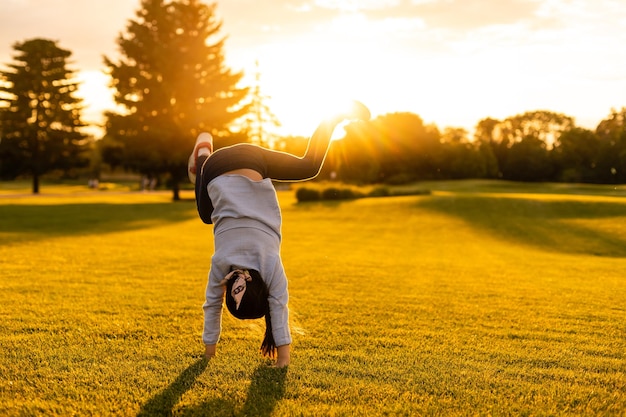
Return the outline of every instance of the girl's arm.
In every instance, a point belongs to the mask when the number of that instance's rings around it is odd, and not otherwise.
[[[205,357],[206,359],[210,359],[214,357],[216,354],[216,344],[209,344],[205,345]]]
[[[278,346],[277,349],[277,360],[275,365],[274,366],[278,368],[284,367],[290,364],[290,344],[286,345]]]

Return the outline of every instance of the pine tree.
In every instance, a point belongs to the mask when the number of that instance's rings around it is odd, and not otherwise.
[[[275,148],[278,137],[274,131],[281,125],[278,119],[273,113],[265,101],[271,97],[263,94],[261,90],[261,83],[259,65],[258,60],[256,63],[255,83],[251,91],[251,112],[245,121],[245,124],[250,136],[251,141],[258,145],[269,148]]]
[[[149,176],[168,174],[172,184],[174,201],[179,199],[179,184],[186,176],[187,160],[198,132],[208,131],[216,137],[228,135],[228,129],[233,122],[248,112],[248,106],[241,104],[249,89],[236,87],[244,74],[233,72],[225,66],[224,38],[217,37],[222,24],[215,17],[215,5],[208,6],[196,0],[165,1],[161,0],[143,0],[134,20],[130,20],[125,32],[117,39],[123,57],[117,64],[105,57],[105,63],[111,72],[112,86],[116,89],[115,100],[126,110],[121,114],[108,113],[107,130],[108,140],[122,145],[124,166]]]
[[[87,166],[88,160],[84,154],[89,144],[85,136],[79,129],[84,126],[81,120],[81,100],[73,96],[79,85],[73,78],[74,72],[66,67],[71,52],[58,47],[55,41],[43,39],[32,39],[12,46],[19,54],[14,58],[16,62],[8,65],[9,70],[0,72],[0,120],[2,135],[0,143],[0,173],[3,178],[14,178],[20,175],[33,175],[32,193],[39,193],[40,177],[44,174],[57,169],[67,172],[74,168]]]

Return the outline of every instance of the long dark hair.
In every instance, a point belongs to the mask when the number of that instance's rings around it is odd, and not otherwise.
[[[234,299],[231,294],[232,288],[236,278],[235,276],[229,280],[226,285],[226,305],[231,314],[238,319],[256,319],[264,317],[266,326],[265,335],[260,350],[263,355],[272,358],[276,355],[276,347],[272,331],[268,297],[269,297],[269,291],[259,272],[255,270],[247,270],[251,278],[246,284],[246,290],[238,308]]]

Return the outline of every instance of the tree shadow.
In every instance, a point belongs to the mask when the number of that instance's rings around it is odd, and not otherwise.
[[[474,226],[498,238],[541,248],[542,250],[573,254],[583,254],[618,258],[626,257],[626,238],[621,235],[589,226],[590,222],[595,220],[609,222],[614,217],[616,222],[621,222],[626,215],[626,206],[623,202],[544,200],[527,198],[462,195],[451,197],[440,197],[419,201],[419,207],[460,218]]]
[[[169,222],[179,222],[188,220],[197,216],[195,205],[185,203],[181,204],[163,203],[121,204],[91,203],[87,204],[78,204],[40,205],[26,205],[14,204],[0,205],[0,246],[4,244],[24,242],[55,237],[106,233],[124,230],[135,230]]]
[[[170,385],[146,402],[136,416],[143,417],[159,415],[172,415],[172,411],[175,406],[183,395],[186,392],[192,387],[198,377],[207,367],[208,361],[203,358],[198,360],[183,371]]]

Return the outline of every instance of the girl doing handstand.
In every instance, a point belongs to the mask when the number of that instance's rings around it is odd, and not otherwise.
[[[272,181],[300,181],[315,178],[320,171],[326,156],[335,127],[344,120],[369,120],[370,112],[361,102],[354,102],[350,111],[322,122],[311,137],[305,155],[300,157],[250,144],[238,144],[213,151],[213,141],[210,133],[199,134],[189,161],[189,178],[195,185],[197,209],[202,222],[213,225],[215,251],[212,257],[204,305],[204,323],[203,338],[206,358],[214,357],[221,330],[222,305],[225,296],[227,309],[238,319],[252,319],[265,317],[266,329],[261,348],[263,354],[270,357],[276,356],[276,367],[289,365],[291,337],[288,321],[288,290],[287,279],[280,256],[281,230],[281,213]]]

